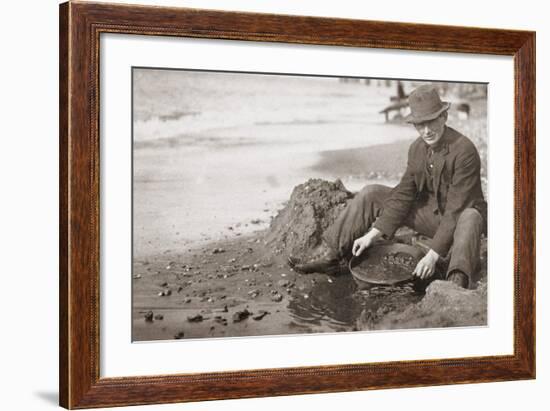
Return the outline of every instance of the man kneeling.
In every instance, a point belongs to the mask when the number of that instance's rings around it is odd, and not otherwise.
[[[450,260],[445,278],[467,289],[479,266],[480,238],[486,227],[487,204],[482,193],[480,173],[481,162],[477,149],[468,138],[446,125],[450,103],[441,101],[437,90],[432,86],[421,86],[412,92],[409,98],[411,113],[405,120],[414,125],[420,136],[409,147],[407,168],[399,184],[393,189],[380,185],[368,185],[355,196],[337,219],[324,233],[324,241],[318,254],[309,261],[303,262],[293,257],[289,257],[289,263],[296,271],[304,273],[315,272],[333,273],[338,271],[340,260],[359,255],[383,235],[390,239],[399,227],[407,226],[424,235],[432,238],[430,249],[416,266],[413,275],[422,280],[428,280],[434,275],[437,261],[450,253]]]

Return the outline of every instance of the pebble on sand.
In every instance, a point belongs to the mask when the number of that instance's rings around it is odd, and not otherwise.
[[[188,316],[187,319],[190,322],[202,322],[204,318],[201,314],[197,314],[193,316]]]
[[[244,320],[248,318],[248,317],[253,314],[246,309],[243,309],[245,310],[235,312],[233,315],[233,322],[239,322]]]
[[[252,317],[254,320],[258,321],[264,318],[270,312],[263,310],[260,311],[260,312]]]
[[[279,293],[277,292],[271,296],[271,300],[275,302],[279,302],[283,300],[283,296]]]
[[[286,279],[281,279],[283,280],[279,280],[277,284],[279,284],[277,285],[284,288],[289,286],[290,285],[290,281]]]

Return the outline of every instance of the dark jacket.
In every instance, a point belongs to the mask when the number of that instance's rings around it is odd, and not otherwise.
[[[432,248],[442,257],[446,256],[452,244],[454,232],[458,218],[463,210],[467,208],[476,208],[487,222],[487,204],[484,199],[481,186],[480,171],[481,164],[479,154],[475,146],[469,139],[450,127],[446,127],[442,140],[442,146],[438,156],[434,157],[433,176],[433,187],[437,205],[434,212],[439,213],[441,217],[440,224],[433,239]],[[425,197],[427,146],[420,136],[409,148],[407,168],[400,182],[393,190],[389,198],[385,201],[382,213],[373,225],[385,235],[391,237],[401,225],[415,204]]]

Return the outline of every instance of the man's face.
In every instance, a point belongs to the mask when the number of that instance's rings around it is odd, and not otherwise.
[[[445,125],[447,118],[447,113],[445,112],[439,116],[435,119],[420,123],[415,123],[414,125],[420,136],[424,141],[426,143],[431,146],[437,144],[443,135],[445,129]]]

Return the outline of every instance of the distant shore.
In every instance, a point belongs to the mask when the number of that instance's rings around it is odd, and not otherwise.
[[[382,179],[394,181],[399,181],[406,166],[408,148],[413,139],[361,148],[328,151],[322,152],[319,162],[312,167],[313,171],[341,176],[342,179],[351,178],[358,180],[363,179],[364,181]]]

